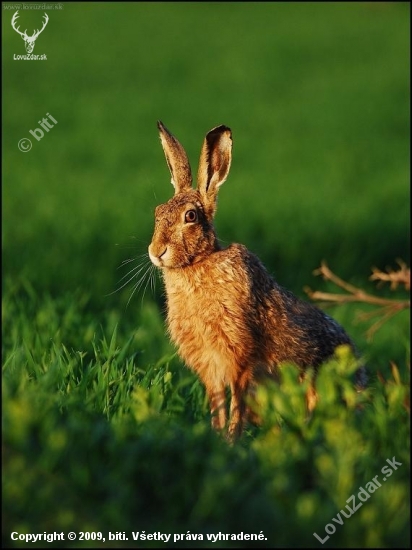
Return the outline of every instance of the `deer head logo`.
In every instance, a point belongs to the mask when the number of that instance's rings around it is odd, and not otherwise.
[[[42,28],[39,30],[35,30],[32,36],[27,36],[27,29],[23,32],[19,31],[19,27],[16,28],[16,22],[18,18],[18,12],[17,10],[12,19],[11,24],[13,28],[17,33],[21,35],[25,43],[25,48],[28,53],[32,53],[35,45],[35,42],[37,38],[47,25],[49,19],[47,13],[44,14],[45,18]]]

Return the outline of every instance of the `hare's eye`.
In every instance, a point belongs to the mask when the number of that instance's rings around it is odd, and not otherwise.
[[[197,211],[193,209],[189,209],[185,214],[185,222],[188,223],[193,223],[197,221]]]

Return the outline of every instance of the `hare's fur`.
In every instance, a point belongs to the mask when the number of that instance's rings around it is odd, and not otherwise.
[[[148,251],[153,263],[162,269],[167,298],[167,321],[171,338],[177,346],[181,357],[199,376],[204,384],[210,403],[213,427],[221,430],[226,427],[225,387],[230,386],[231,397],[228,432],[230,439],[240,435],[247,415],[245,398],[256,382],[265,375],[277,378],[279,365],[283,362],[291,362],[297,365],[303,374],[307,367],[316,367],[332,356],[336,347],[344,343],[354,348],[348,336],[339,324],[316,307],[299,299],[275,282],[257,257],[240,244],[233,244],[226,248],[221,248],[213,227],[218,188],[225,180],[230,169],[232,140],[230,128],[223,126],[215,127],[206,136],[200,158],[197,189],[192,189],[192,177],[189,162],[182,146],[162,124],[158,123],[161,139],[175,190],[174,198],[156,208],[154,234]],[[307,397],[310,410],[316,403],[316,394],[313,387]]]

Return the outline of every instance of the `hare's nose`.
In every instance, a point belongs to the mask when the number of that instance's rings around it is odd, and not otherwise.
[[[153,246],[151,244],[148,249],[149,256],[152,263],[158,267],[159,267],[163,264],[162,260],[166,259],[166,257],[168,250],[166,246],[159,254],[157,251],[153,250]]]

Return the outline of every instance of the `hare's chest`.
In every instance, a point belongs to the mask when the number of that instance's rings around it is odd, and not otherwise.
[[[228,313],[225,309],[224,303],[220,297],[216,293],[211,292],[196,292],[196,289],[189,292],[176,292],[168,293],[167,299],[168,307],[168,326],[172,339],[180,346],[184,346],[187,342],[191,342],[199,348],[215,346],[221,342],[230,327],[227,326],[227,319]]]
[[[223,289],[214,286],[203,285],[202,288],[197,287],[175,288],[167,292],[168,308],[168,325],[170,336],[179,349],[179,353],[188,365],[197,370],[202,366],[208,364],[230,365],[238,362],[237,352],[242,348],[242,340],[244,343],[242,312],[238,305],[229,299]]]

